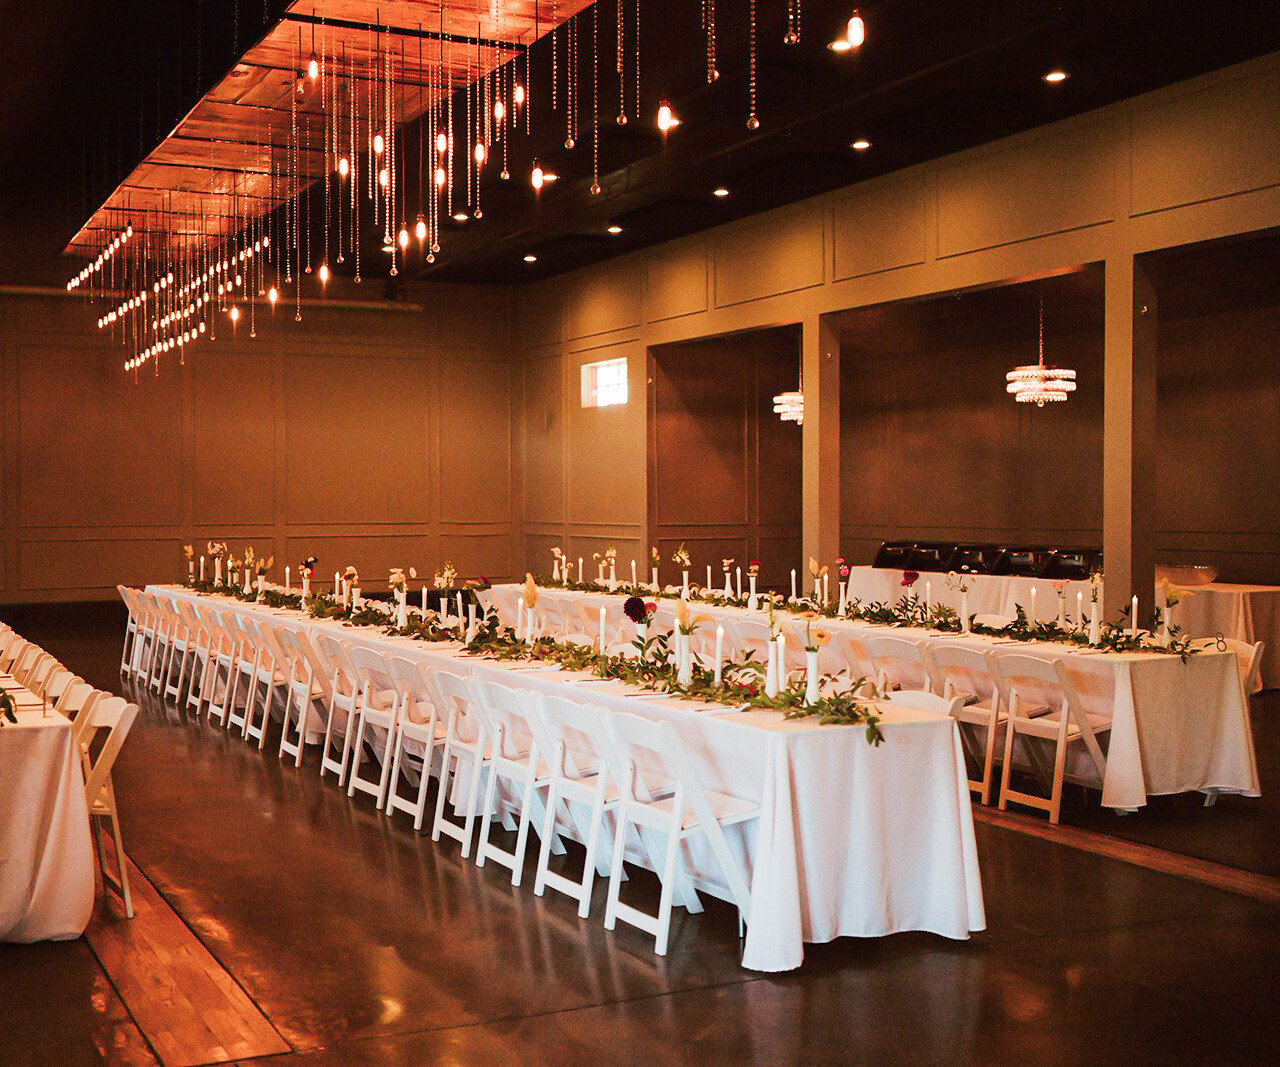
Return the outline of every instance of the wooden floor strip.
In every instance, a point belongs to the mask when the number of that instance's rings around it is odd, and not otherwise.
[[[974,805],[975,820],[1157,872],[1171,875],[1280,906],[1280,879],[1100,833],[1062,825],[1052,826],[1044,818]]]
[[[129,866],[135,917],[128,920],[115,893],[102,894],[85,936],[129,1011],[165,1067],[186,1067],[289,1052],[291,1048],[244,991],[172,909],[131,859]]]

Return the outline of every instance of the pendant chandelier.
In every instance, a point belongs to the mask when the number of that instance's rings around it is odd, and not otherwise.
[[[1076,370],[1045,365],[1044,360],[1043,293],[1039,301],[1038,362],[1034,365],[1017,366],[1006,374],[1006,391],[1020,403],[1033,403],[1042,408],[1046,403],[1065,402],[1076,389]]]

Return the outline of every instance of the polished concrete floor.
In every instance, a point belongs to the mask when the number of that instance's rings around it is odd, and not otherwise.
[[[677,912],[669,957],[654,957],[649,939],[625,927],[607,934],[597,916],[581,922],[567,898],[534,898],[530,882],[513,890],[503,869],[461,860],[456,845],[415,835],[402,817],[388,824],[365,798],[351,801],[317,777],[314,762],[296,771],[203,723],[150,703],[118,766],[126,846],[147,877],[303,1059],[336,1063],[523,1062],[994,1062],[1264,1062],[1280,1056],[1271,998],[1280,981],[1280,909],[992,826],[977,827],[989,930],[962,944],[921,934],[809,947],[802,970],[771,978],[740,969],[734,912],[713,902],[700,917]],[[0,947],[0,1062],[152,1062],[152,1050],[86,942]],[[0,612],[92,680],[116,688],[119,621],[112,612],[66,617]],[[641,874],[638,889],[653,895],[656,882]]]

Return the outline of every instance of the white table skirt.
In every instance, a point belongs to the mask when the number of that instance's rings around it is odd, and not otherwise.
[[[923,629],[878,626],[844,620],[830,620],[829,627],[857,635],[890,635],[926,643],[958,643],[1053,659],[1066,659],[1086,711],[1112,720],[1111,733],[1101,739],[1108,758],[1101,781],[1081,745],[1071,746],[1066,772],[1071,779],[1102,788],[1102,805],[1122,810],[1142,807],[1150,796],[1209,789],[1252,796],[1260,795],[1248,704],[1233,653],[1206,652],[1183,659],[1162,653],[1094,653],[1059,644],[1002,643],[976,635],[934,635]],[[592,616],[604,605],[613,619],[621,618],[621,595],[543,589],[543,598],[577,598],[585,601]],[[741,608],[697,604],[694,610],[706,612],[728,627],[747,620],[761,626],[767,616]],[[505,619],[513,619],[520,586],[506,585],[491,589],[492,601]],[[823,671],[849,668],[867,674],[867,665],[844,663],[834,642],[824,650]],[[799,650],[801,621],[783,614],[793,650]],[[667,617],[672,600],[661,600],[660,611]]]
[[[622,683],[578,685],[583,677],[556,670],[519,670],[509,664],[460,654],[457,643],[429,644],[256,606],[220,598],[202,598],[222,608],[339,634],[344,640],[422,661],[436,669],[476,675],[513,686],[558,691],[611,711],[668,719],[675,725],[705,786],[760,803],[761,819],[725,831],[751,885],[751,911],[743,962],[750,970],[783,971],[801,965],[804,943],[917,930],[959,939],[986,927],[980,877],[961,744],[956,724],[944,717],[888,706],[883,709],[886,742],[877,749],[867,744],[863,728],[788,721],[772,712],[725,713],[726,709],[654,694],[636,699]],[[699,840],[685,861],[698,886],[723,897],[727,895],[718,865]],[[151,591],[190,598],[190,591],[159,586]]]
[[[1191,638],[1223,636],[1251,643],[1261,640],[1265,645],[1258,689],[1280,685],[1280,586],[1260,586],[1214,583],[1190,589],[1174,610],[1173,621]],[[1057,582],[1020,576],[970,575],[969,612],[1013,616],[1019,606],[1030,615],[1031,589],[1036,588],[1036,619],[1044,623],[1057,620],[1060,604],[1055,584],[1062,584],[1067,618],[1074,623],[1080,603],[1077,594],[1083,594],[1083,612],[1088,619],[1090,593],[1089,582],[1080,580]],[[907,590],[902,585],[902,570],[852,566],[846,587],[847,595],[864,603],[895,603]],[[923,601],[927,584],[934,603],[960,610],[960,593],[948,587],[945,573],[922,572],[913,590]],[[1164,599],[1157,588],[1156,604],[1163,609]]]
[[[4,783],[0,806],[0,940],[18,942],[72,939],[83,933],[92,914],[95,892],[94,867],[82,765],[74,750],[70,721],[59,715],[34,710],[17,712],[18,724],[6,722],[0,729],[0,782]]]

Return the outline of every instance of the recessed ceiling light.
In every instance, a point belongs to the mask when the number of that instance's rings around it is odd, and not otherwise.
[[[1054,69],[1043,75],[1043,80],[1050,84],[1059,84],[1063,82],[1068,78],[1068,74],[1064,71],[1060,69]]]
[[[860,138],[852,142],[851,148],[857,151],[865,151],[871,147],[871,142],[865,138]]]
[[[537,256],[531,253],[528,253],[523,258],[524,262],[531,264],[537,261]]]
[[[607,232],[612,235],[617,235],[622,233],[623,231],[622,227],[616,224],[614,224],[607,227]]]
[[[455,212],[452,218],[457,222],[467,222],[470,216],[465,212]]]
[[[713,195],[719,198],[726,198],[729,194],[729,189],[723,186],[713,189]]]

